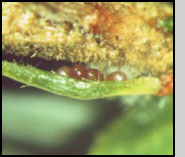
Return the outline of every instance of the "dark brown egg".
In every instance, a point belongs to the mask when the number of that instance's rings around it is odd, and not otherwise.
[[[57,73],[60,75],[71,77],[74,78],[75,77],[75,73],[74,72],[71,68],[64,66],[60,68],[57,70]]]
[[[85,78],[89,80],[97,81],[101,80],[99,81],[102,81],[104,80],[104,76],[99,70],[95,69],[87,69],[86,73],[85,74]]]
[[[114,81],[119,82],[127,80],[127,79],[126,75],[122,72],[121,71],[118,71],[114,72],[108,75],[106,79],[108,81]]]
[[[86,70],[82,64],[75,64],[74,66],[73,64],[72,70],[74,71],[75,77],[75,78],[80,79],[84,78],[85,76]]]

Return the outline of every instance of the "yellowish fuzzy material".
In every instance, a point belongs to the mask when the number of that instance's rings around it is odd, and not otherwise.
[[[34,2],[2,2],[2,50],[6,53],[12,53],[16,55],[20,55],[34,57],[40,57],[49,60],[69,60],[73,62],[79,62],[108,65],[129,65],[134,67],[142,73],[147,73],[155,75],[171,73],[173,65],[173,35],[158,28],[157,23],[158,20],[162,20],[173,15],[173,7],[167,3],[149,2]]]

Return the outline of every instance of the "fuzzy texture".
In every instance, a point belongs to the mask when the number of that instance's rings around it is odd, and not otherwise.
[[[134,67],[141,73],[150,74],[154,76],[158,76],[162,74],[170,74],[173,70],[173,38],[172,34],[166,32],[157,26],[158,20],[163,20],[173,15],[173,7],[167,3],[121,2],[47,2],[37,2],[33,3],[13,2],[2,2],[2,50],[6,53],[13,53],[16,55],[35,57],[40,57],[49,60],[69,60],[72,62],[81,62],[90,64],[100,64],[104,67],[110,65],[121,66],[128,65]]]

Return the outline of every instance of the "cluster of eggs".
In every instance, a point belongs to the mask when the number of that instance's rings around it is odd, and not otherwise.
[[[126,80],[127,78],[125,74],[123,72],[119,71],[114,72],[106,76],[106,79],[102,72],[96,69],[91,68],[87,69],[81,64],[75,64],[71,67],[64,66],[60,67],[57,71],[57,74],[61,75],[66,76],[77,79],[78,80],[85,79],[95,81],[115,81],[120,82]]]

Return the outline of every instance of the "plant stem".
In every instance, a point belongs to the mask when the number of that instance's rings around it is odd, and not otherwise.
[[[151,94],[156,94],[159,90],[161,83],[158,78],[150,77],[143,77],[122,82],[95,81],[83,80],[77,80],[67,77],[58,75],[54,73],[41,70],[31,66],[20,65],[14,62],[14,63],[6,61],[2,61],[2,75],[8,77],[12,79],[30,86],[36,87],[50,92],[55,94],[69,97],[82,100],[96,99],[101,98],[116,96],[138,94],[136,95]]]

